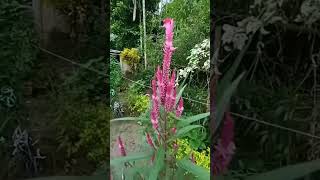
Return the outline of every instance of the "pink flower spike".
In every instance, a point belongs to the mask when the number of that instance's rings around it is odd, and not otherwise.
[[[174,84],[175,84],[175,82],[176,76],[175,71],[172,71],[171,79],[171,83]]]
[[[157,132],[158,126],[159,128],[158,119],[158,113],[153,110],[152,109],[151,116],[151,122],[153,126],[153,127]]]
[[[164,81],[165,82],[162,71],[161,71],[159,66],[158,66],[156,74],[157,85],[159,92],[160,99],[162,104],[164,104],[165,92],[165,85]]]
[[[163,26],[165,29],[166,41],[166,45],[170,47],[172,47],[173,36],[173,32],[174,24],[173,19],[169,18],[167,18],[163,20]]]
[[[227,112],[225,113],[224,122],[224,126],[223,126],[220,138],[221,138],[221,143],[224,148],[226,148],[230,145],[229,144],[233,142],[234,132],[234,122],[229,112]]]
[[[174,87],[173,92],[171,96],[171,102],[170,100],[171,104],[172,105],[170,105],[172,109],[174,107],[176,99],[176,87],[175,89]]]
[[[215,155],[215,163],[213,168],[214,170],[214,174],[219,174],[224,172],[228,169],[227,168],[231,161],[235,150],[235,146],[233,142],[230,143],[226,148],[222,146],[221,141],[220,141],[216,147],[215,145],[214,157]]]
[[[155,147],[153,143],[152,138],[151,138],[149,133],[146,133],[146,135],[147,141],[150,146],[155,149]]]
[[[171,61],[172,53],[174,49],[173,44],[173,30],[174,26],[173,19],[169,18],[167,18],[163,20],[163,26],[165,29],[165,41],[163,51],[163,57],[162,72],[164,84],[164,88],[166,91],[166,87],[168,83],[168,78]]]
[[[228,166],[232,159],[236,147],[233,141],[234,137],[234,123],[232,118],[229,112],[225,112],[224,122],[221,135],[217,145],[215,146],[214,153],[215,160],[217,163],[213,165],[213,170],[214,174],[218,174],[222,173],[226,171]]]
[[[166,89],[165,104],[165,109],[167,112],[171,111],[171,97],[173,86],[171,83],[169,83]]]
[[[158,109],[159,99],[157,94],[156,81],[157,80],[152,80],[152,100],[153,106],[157,109]]]
[[[175,128],[171,128],[172,133],[175,134],[176,134],[176,128],[174,127]]]
[[[124,146],[124,145],[120,136],[118,136],[118,145],[120,153],[122,156],[126,156],[126,152]]]
[[[182,96],[179,101],[178,106],[176,112],[176,116],[179,117],[180,117],[184,109],[183,105],[183,101]]]

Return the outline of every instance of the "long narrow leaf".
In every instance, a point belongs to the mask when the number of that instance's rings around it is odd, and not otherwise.
[[[316,160],[308,162],[292,165],[281,168],[268,172],[256,175],[251,176],[245,179],[246,180],[296,180],[296,179],[304,177],[312,173],[320,170],[320,160]]]
[[[132,155],[121,157],[115,158],[110,161],[110,165],[113,165],[122,164],[126,162],[129,162],[139,160],[147,159],[151,157],[152,153],[153,152],[146,152],[142,153],[137,153]]]
[[[164,166],[164,164],[165,152],[163,148],[164,147],[160,147],[156,153],[155,162],[154,166],[150,173],[149,180],[157,180],[158,178],[159,173],[159,171],[160,173]]]
[[[194,164],[189,160],[185,159],[181,159],[183,160],[178,161],[178,165],[181,169],[182,168],[196,176],[198,180],[208,180],[210,179],[210,175],[209,171],[202,167],[198,166]]]
[[[187,126],[183,128],[178,130],[176,135],[175,138],[179,138],[184,136],[190,131],[196,128],[200,128],[204,126],[198,125],[190,125],[188,126]]]
[[[181,97],[184,90],[186,86],[185,84],[180,90],[176,97],[175,106],[173,107],[176,107],[180,99],[180,97]]]
[[[237,87],[244,74],[243,72],[230,86],[229,88],[224,91],[222,96],[220,100],[217,102],[216,117],[215,128],[219,127],[220,123],[222,120],[225,109]],[[213,131],[214,133],[216,129],[214,129]]]
[[[25,180],[101,180],[106,179],[106,175],[102,176],[103,175],[95,176],[57,176],[47,177],[43,177],[27,179]]]
[[[237,57],[235,61],[231,67],[221,80],[219,81],[217,89],[217,94],[219,95],[231,82],[234,76],[239,65],[251,43],[253,38],[253,35],[252,35],[249,40],[245,47],[242,49],[240,53]]]
[[[178,127],[183,127],[192,123],[199,120],[206,118],[210,116],[210,112],[206,112],[208,113],[204,113],[189,117],[185,119],[182,119],[178,121]]]
[[[127,121],[148,121],[148,119],[147,118],[139,117],[125,117],[123,118],[118,118],[110,120],[110,122]]]

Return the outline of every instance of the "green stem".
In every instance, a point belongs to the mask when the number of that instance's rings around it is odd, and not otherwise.
[[[163,128],[164,132],[164,145],[165,159],[165,163],[166,165],[168,161],[167,160],[167,113],[165,110],[164,117],[164,130]],[[167,174],[167,167],[165,164],[165,178]]]

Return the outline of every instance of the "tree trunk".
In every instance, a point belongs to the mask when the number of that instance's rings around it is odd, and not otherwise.
[[[145,7],[145,0],[142,0],[143,10],[143,21],[144,37],[143,36],[144,44],[144,55],[145,69],[147,69],[147,59],[146,48],[147,50],[146,45],[146,22]]]

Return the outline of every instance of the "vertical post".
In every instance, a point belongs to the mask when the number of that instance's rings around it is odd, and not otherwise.
[[[142,17],[141,13],[139,13],[139,17],[140,19],[139,23],[140,37],[140,48],[142,52],[144,52],[143,43],[143,27],[141,21],[142,23]]]
[[[133,12],[133,21],[135,21],[136,17],[136,10],[137,6],[136,1],[138,0],[133,0],[134,7]]]
[[[144,36],[144,40],[143,38],[144,42],[144,55],[145,69],[147,69],[147,63],[146,48],[147,50],[146,45],[146,22],[145,7],[145,0],[142,0],[143,10],[143,22]]]

